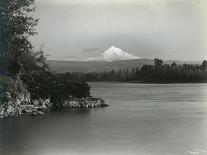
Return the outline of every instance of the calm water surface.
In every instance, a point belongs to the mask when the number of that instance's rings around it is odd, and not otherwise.
[[[181,155],[200,154],[202,155],[207,154],[207,84],[140,84],[118,83],[89,83],[92,87],[91,91],[93,96],[102,97],[112,105],[106,108],[100,108],[88,110],[67,110],[60,112],[52,112],[41,118],[33,118],[29,116],[25,116],[20,118],[13,118],[0,120],[0,155],[49,155],[92,154],[127,154],[150,155]]]

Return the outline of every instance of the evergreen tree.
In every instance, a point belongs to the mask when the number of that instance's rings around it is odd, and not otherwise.
[[[154,60],[155,67],[161,67],[163,64],[163,60],[156,58]]]
[[[202,69],[205,70],[207,69],[207,60],[204,60],[202,63]]]
[[[21,72],[26,72],[33,71],[37,69],[46,67],[45,61],[45,56],[42,50],[35,52],[31,43],[28,38],[36,34],[35,27],[38,23],[38,19],[33,18],[32,14],[35,9],[34,0],[0,0],[0,74],[3,75],[7,74],[14,77]]]

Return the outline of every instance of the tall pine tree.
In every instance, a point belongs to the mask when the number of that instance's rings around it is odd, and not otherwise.
[[[29,72],[34,71],[39,68],[45,65],[44,61],[45,57],[42,50],[35,52],[31,43],[28,38],[36,34],[35,27],[38,23],[38,19],[35,19],[32,15],[35,9],[34,0],[0,0],[0,75],[9,75],[13,77],[17,76],[20,72]]]

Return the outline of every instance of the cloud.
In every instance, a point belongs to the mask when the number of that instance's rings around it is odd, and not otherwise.
[[[93,53],[98,51],[99,53],[100,51],[100,49],[98,48],[86,48],[88,49],[83,49],[82,52],[85,53]]]

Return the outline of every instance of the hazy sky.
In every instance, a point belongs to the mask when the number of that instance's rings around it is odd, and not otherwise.
[[[37,7],[36,14],[40,19],[38,27],[38,36],[32,39],[32,40],[37,48],[43,43],[45,49],[50,56],[49,59],[68,60],[82,60],[91,56],[96,56],[108,48],[113,45],[122,49],[125,51],[143,58],[154,58],[188,60],[192,60],[207,59],[207,0],[37,0]]]

